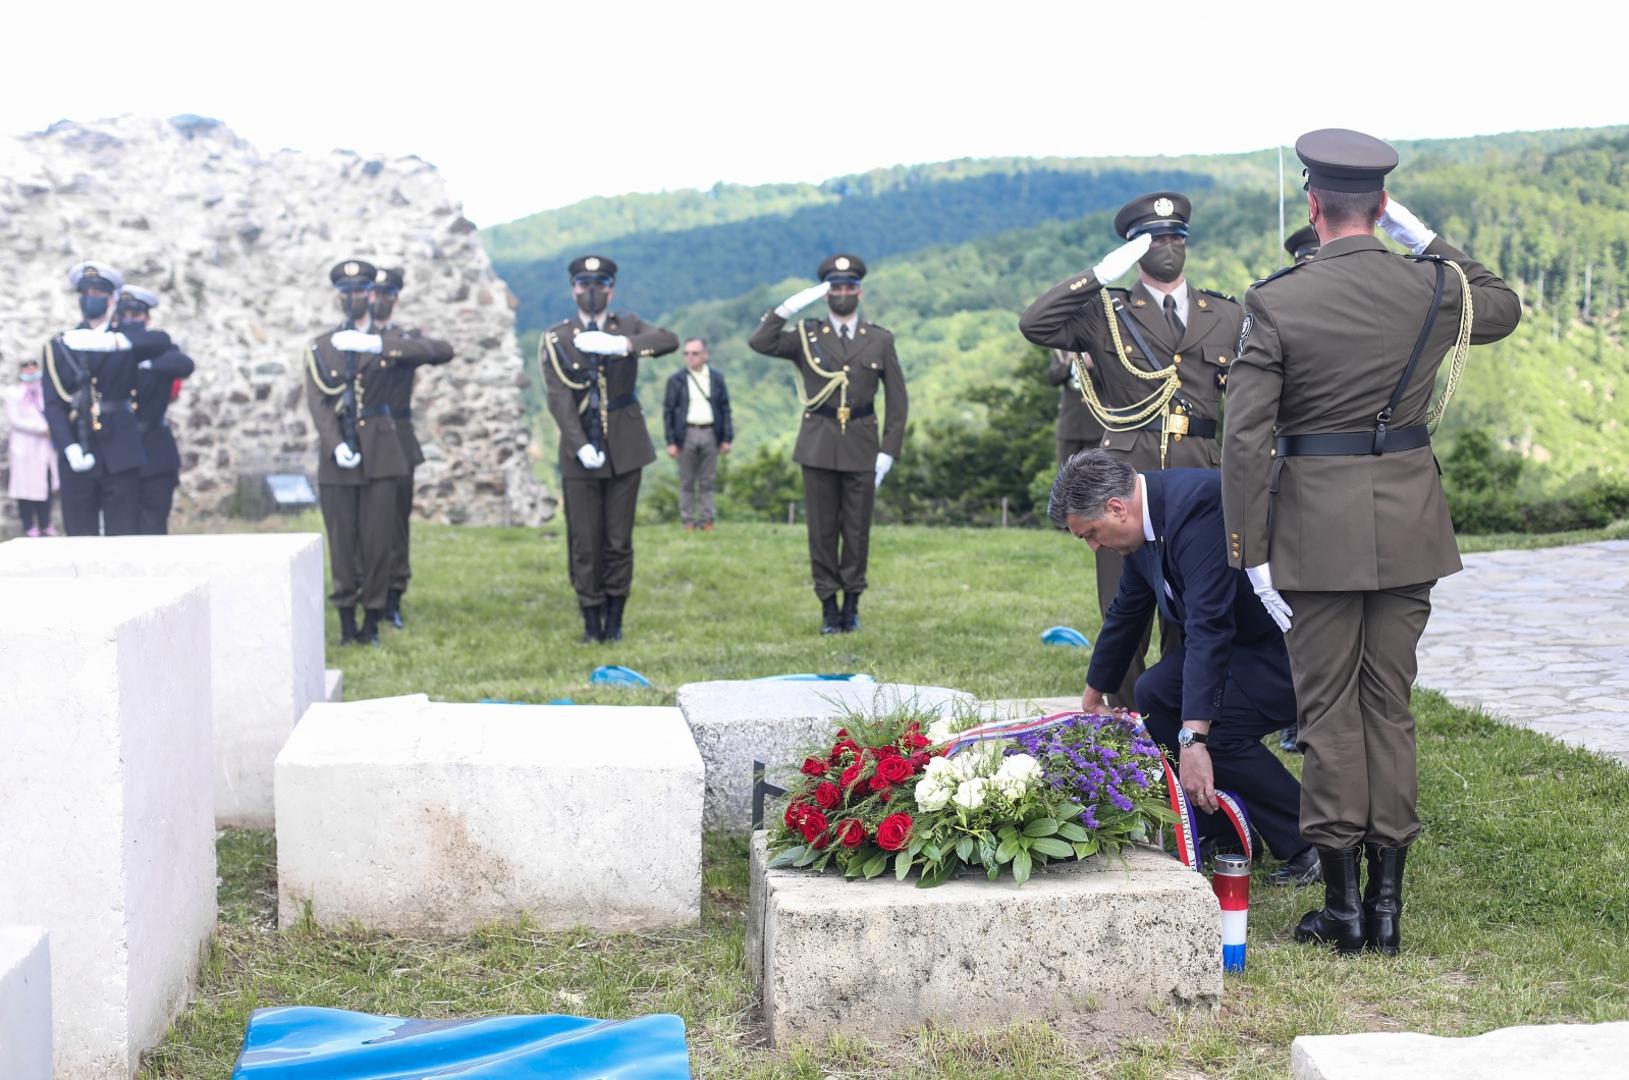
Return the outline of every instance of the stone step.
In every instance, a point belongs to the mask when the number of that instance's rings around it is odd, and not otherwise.
[[[0,927],[0,1076],[10,1080],[52,1080],[51,990],[48,934],[39,927]]]
[[[1484,1080],[1491,1077],[1519,1077],[1531,1080],[1620,1076],[1629,1058],[1629,1023],[1531,1025],[1497,1029],[1475,1037],[1451,1038],[1404,1032],[1301,1036],[1291,1046],[1291,1073],[1294,1080],[1373,1080],[1376,1076],[1394,1080]]]

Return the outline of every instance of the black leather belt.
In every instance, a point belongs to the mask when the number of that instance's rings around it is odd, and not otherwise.
[[[1189,416],[1185,414],[1176,414],[1187,418],[1187,430],[1179,433],[1186,437],[1199,437],[1213,439],[1217,437],[1217,424],[1215,420]],[[1155,417],[1140,430],[1159,432],[1163,429],[1163,417]]]
[[[1276,441],[1276,455],[1281,456],[1347,456],[1378,455],[1423,447],[1430,445],[1430,432],[1426,426],[1420,425],[1400,429],[1344,433],[1310,434],[1279,436]]]
[[[689,428],[704,429],[709,429],[715,426],[713,423],[693,423],[687,422],[686,426]]]
[[[364,406],[360,413],[363,418],[386,417],[401,419],[411,419],[411,408],[394,408],[387,404],[373,404]]]
[[[860,419],[874,415],[875,411],[874,403],[852,407],[849,414],[849,420],[855,420]],[[838,419],[838,412],[835,406],[823,405],[809,410],[813,414],[832,419]]]
[[[637,393],[629,393],[612,398],[607,405],[607,411],[616,411],[638,404]]]

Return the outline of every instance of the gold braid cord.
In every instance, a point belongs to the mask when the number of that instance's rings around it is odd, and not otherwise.
[[[1169,403],[1180,386],[1180,375],[1174,365],[1151,371],[1136,367],[1128,359],[1119,328],[1118,319],[1109,290],[1105,288],[1099,292],[1113,342],[1115,354],[1124,369],[1138,379],[1159,384],[1148,397],[1124,406],[1107,406],[1099,399],[1080,354],[1076,353],[1074,361],[1083,399],[1097,420],[1107,431],[1116,433],[1139,430],[1152,418],[1164,415]],[[1168,425],[1162,423],[1160,446],[1161,467],[1165,464],[1170,434]]]
[[[1461,288],[1461,313],[1458,334],[1450,355],[1449,373],[1440,396],[1427,415],[1426,425],[1433,434],[1440,423],[1455,392],[1462,373],[1469,347],[1474,317],[1474,307],[1473,298],[1465,272],[1456,262],[1446,261],[1458,276]]]
[[[308,348],[307,357],[308,371],[317,389],[326,396],[337,396],[343,392],[343,381],[332,384],[325,382],[321,374],[321,366],[318,361],[316,345],[314,341]]]
[[[555,374],[564,385],[574,392],[589,389],[589,381],[574,382],[566,376],[554,347],[555,339],[553,332],[545,331],[542,336],[541,351],[547,358]],[[596,372],[600,397],[600,412],[602,437],[608,437],[609,431],[607,389],[606,379],[602,365],[596,365]],[[581,414],[586,413],[589,402],[586,396],[577,403],[577,411]]]
[[[807,412],[823,405],[835,391],[839,394],[838,417],[841,429],[845,434],[849,410],[847,399],[848,373],[843,371],[829,372],[819,364],[809,346],[806,327],[800,321],[796,330],[806,365],[813,374],[827,382],[814,396],[805,395],[802,378],[795,379],[795,387],[801,407]]]
[[[44,365],[56,392],[64,403],[71,403],[73,395],[63,387],[57,367],[55,350],[54,345],[60,338],[53,338],[44,345],[43,354]]]

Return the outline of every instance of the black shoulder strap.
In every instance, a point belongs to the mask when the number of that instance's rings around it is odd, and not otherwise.
[[[1111,301],[1112,305],[1122,326],[1126,329],[1139,349],[1150,365],[1156,364],[1160,354],[1155,352],[1149,345],[1137,326],[1135,319],[1128,317],[1122,305],[1117,301]],[[1170,365],[1147,367],[1148,371],[1161,371]]]
[[[1387,430],[1395,410],[1403,397],[1415,371],[1435,322],[1444,292],[1446,269],[1440,260],[1429,260],[1434,263],[1436,272],[1435,285],[1430,308],[1403,373],[1384,409],[1377,415],[1373,451],[1377,455],[1383,453]]]

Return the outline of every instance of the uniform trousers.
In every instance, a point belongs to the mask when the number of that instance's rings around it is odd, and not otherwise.
[[[406,593],[411,576],[410,553],[410,527],[415,493],[414,476],[411,470],[407,475],[396,480],[396,516],[397,526],[396,551],[397,557],[391,580],[390,589],[400,593]]]
[[[679,503],[682,522],[687,525],[711,524],[715,517],[715,481],[719,450],[714,427],[689,425],[686,429],[685,437],[678,459],[680,476]]]
[[[1319,848],[1346,849],[1367,841],[1387,846],[1406,846],[1418,836],[1416,741],[1410,696],[1417,669],[1416,647],[1429,618],[1431,582],[1380,590],[1356,592],[1285,591],[1282,595],[1294,614],[1286,640],[1298,705],[1298,742],[1304,753],[1301,830]]]
[[[138,495],[139,513],[139,533],[146,535],[167,535],[167,522],[172,509],[174,493],[178,486],[179,478],[177,471],[141,476]]]
[[[876,490],[874,471],[851,472],[804,466],[802,470],[805,500],[805,513],[813,584],[817,597],[823,601],[841,591],[847,594],[860,594],[866,587],[869,535]]]
[[[396,478],[381,478],[358,485],[319,485],[319,500],[328,540],[332,581],[331,602],[338,608],[352,608],[359,603],[367,610],[382,611],[386,605],[396,546]]]
[[[1056,436],[1057,461],[1060,467],[1070,457],[1083,450],[1096,447],[1101,443],[1099,439],[1086,440],[1066,437],[1060,435]]]
[[[1292,717],[1267,714],[1235,678],[1235,670],[1229,669],[1219,719],[1211,723],[1206,746],[1213,766],[1215,787],[1241,797],[1251,823],[1275,856],[1284,861],[1302,852],[1311,842],[1297,824],[1303,797],[1299,784],[1281,761],[1260,740],[1285,726]],[[1136,685],[1136,702],[1150,733],[1174,760],[1178,756],[1177,733],[1182,723],[1182,671],[1186,650],[1180,644],[1142,674]],[[1196,825],[1204,838],[1232,837],[1234,829],[1221,812],[1209,813],[1196,809]],[[1261,660],[1278,668],[1274,675],[1282,679],[1282,654],[1275,652]],[[1234,658],[1246,660],[1247,647],[1235,647]],[[1242,667],[1260,669],[1263,665],[1246,663]]]
[[[64,460],[60,472],[60,490],[64,531],[68,536],[133,535],[139,532],[140,515],[139,508],[140,476],[138,467],[115,474],[91,475],[72,472]]]
[[[642,468],[607,478],[562,478],[562,485],[567,523],[571,581],[581,607],[596,607],[610,596],[626,596],[630,593],[634,559],[632,537]]]

